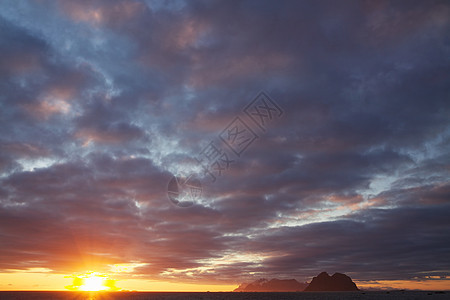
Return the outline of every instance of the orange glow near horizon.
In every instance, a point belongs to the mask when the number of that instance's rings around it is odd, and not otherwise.
[[[446,291],[450,290],[450,279],[432,279],[430,280],[392,280],[370,281],[355,281],[355,282],[359,289],[363,290],[368,289],[391,290],[446,290]]]
[[[238,283],[230,284],[193,283],[166,281],[160,281],[135,277],[131,276],[127,278],[120,276],[120,280],[113,279],[113,274],[118,275],[114,272],[110,274],[95,272],[89,272],[73,275],[55,274],[46,269],[33,269],[28,271],[18,270],[12,270],[8,273],[0,273],[0,291],[40,291],[44,290],[49,291],[61,291],[65,290],[78,291],[98,291],[102,292],[119,291],[165,292],[228,292],[233,290],[238,287]],[[358,281],[354,280],[360,290],[390,290],[394,289],[417,290],[450,290],[450,278],[443,279],[411,280]]]

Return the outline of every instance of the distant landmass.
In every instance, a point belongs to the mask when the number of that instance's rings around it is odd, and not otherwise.
[[[314,277],[310,284],[306,287],[304,291],[357,291],[359,290],[356,285],[349,276],[340,273],[336,273],[331,276],[326,272],[322,272],[316,277]]]
[[[238,288],[233,291],[236,292],[290,292],[303,291],[308,285],[308,283],[301,283],[294,279],[289,279],[285,280],[275,279],[268,280],[264,279],[261,279],[248,284],[241,284]]]
[[[268,279],[262,279],[246,284],[242,284],[233,291],[235,292],[281,292],[318,291],[357,291],[359,290],[356,285],[348,275],[337,273],[331,276],[326,272],[322,272],[309,283],[301,283],[294,279],[288,279],[284,280],[276,279],[266,280]]]

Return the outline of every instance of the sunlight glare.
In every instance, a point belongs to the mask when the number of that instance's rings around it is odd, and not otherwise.
[[[70,290],[83,291],[113,291],[118,290],[115,284],[115,280],[111,279],[105,274],[94,272],[90,272],[82,275],[71,276],[73,279],[73,284],[65,287]]]
[[[109,289],[109,288],[104,285],[104,278],[97,276],[93,275],[95,276],[91,276],[84,279],[83,284],[84,285],[80,286],[80,290],[85,291],[99,291]]]

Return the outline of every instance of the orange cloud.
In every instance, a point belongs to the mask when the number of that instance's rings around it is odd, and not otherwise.
[[[58,113],[67,114],[71,108],[70,104],[63,100],[57,99],[52,100],[44,100],[36,103],[24,105],[25,110],[29,113],[37,118],[42,119],[47,119],[53,115]]]
[[[75,137],[83,141],[83,147],[88,146],[92,142],[108,144],[115,144],[127,141],[142,135],[138,128],[133,127],[129,126],[121,126],[120,124],[116,126],[111,126],[107,128],[82,128],[76,132]]]
[[[120,2],[112,3],[108,1],[103,5],[87,5],[81,1],[60,1],[60,7],[61,11],[70,17],[73,21],[88,23],[92,25],[102,25],[111,21],[115,23],[127,21],[131,19],[145,7],[144,4],[136,2]]]
[[[71,110],[72,106],[69,102],[75,94],[75,89],[71,87],[52,87],[42,94],[37,102],[30,103],[23,106],[26,111],[30,114],[37,118],[46,120],[55,114],[68,114]]]
[[[258,73],[281,70],[289,66],[291,62],[291,57],[288,56],[281,53],[268,53],[270,54],[258,55],[247,55],[242,57],[230,58],[218,65],[214,64],[214,68],[203,68],[195,70],[189,78],[189,84],[197,88],[203,87],[220,82],[227,81],[233,78],[237,78],[247,76]],[[205,64],[201,61],[205,58],[200,55],[193,55],[193,62],[200,66]]]

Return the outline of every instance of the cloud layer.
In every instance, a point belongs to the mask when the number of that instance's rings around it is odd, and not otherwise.
[[[132,273],[143,278],[193,282],[239,282],[264,277],[294,277],[307,280],[321,271],[344,272],[359,280],[423,279],[427,276],[449,276],[450,155],[450,7],[446,1],[343,1],[171,1],[3,1],[0,5],[0,258],[0,271],[46,268],[62,274],[86,270],[107,271],[113,264],[137,264]],[[167,185],[172,176],[202,171],[196,160],[212,140],[233,161],[212,181],[208,174],[202,177],[203,199],[187,209],[175,206],[167,198]],[[220,133],[238,116],[259,137],[238,157],[220,139]],[[265,90],[284,113],[268,120],[263,131],[242,110],[261,90]]]

